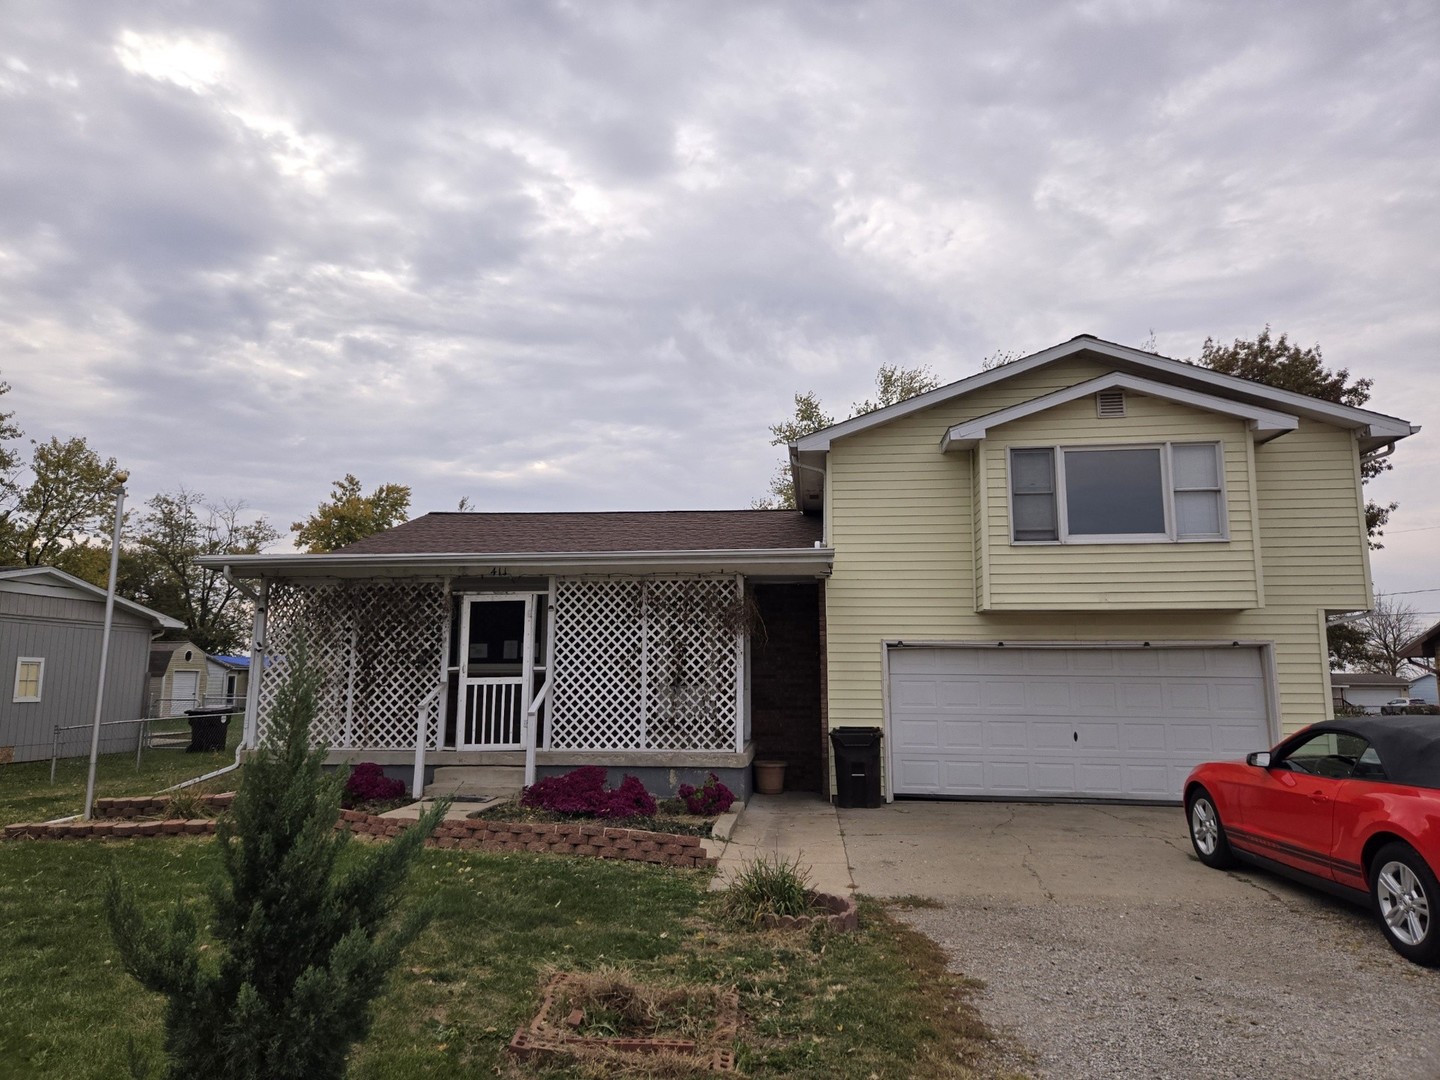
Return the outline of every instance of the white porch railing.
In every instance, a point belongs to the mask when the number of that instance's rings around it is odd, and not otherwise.
[[[444,683],[435,687],[420,704],[417,710],[414,769],[412,781],[412,796],[417,799],[423,797],[426,741],[431,707],[437,702],[444,688]]]
[[[522,702],[524,679],[518,676],[470,678],[465,679],[465,705],[463,729],[461,733],[460,749],[519,749],[522,741]]]

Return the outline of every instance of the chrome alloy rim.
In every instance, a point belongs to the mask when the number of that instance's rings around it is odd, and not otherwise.
[[[1201,797],[1192,804],[1191,815],[1191,831],[1197,848],[1207,856],[1214,854],[1218,843],[1219,829],[1218,821],[1214,810],[1208,799]]]
[[[1392,861],[1382,865],[1376,880],[1376,892],[1381,915],[1393,935],[1405,945],[1415,946],[1424,941],[1430,928],[1429,902],[1418,876],[1404,862]]]

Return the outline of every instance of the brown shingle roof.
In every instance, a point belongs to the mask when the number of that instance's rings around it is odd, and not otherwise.
[[[507,513],[434,512],[341,548],[339,554],[561,553],[801,549],[814,547],[823,537],[820,519],[797,511],[767,510],[723,510],[711,511]]]

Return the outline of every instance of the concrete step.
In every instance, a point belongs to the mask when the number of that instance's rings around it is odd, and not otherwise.
[[[425,787],[424,796],[431,797],[446,795],[454,797],[492,796],[512,796],[519,793],[524,784],[524,766],[495,766],[455,766],[437,767],[434,771],[432,782]]]

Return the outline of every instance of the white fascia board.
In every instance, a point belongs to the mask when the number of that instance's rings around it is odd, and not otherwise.
[[[827,451],[835,440],[973,392],[1076,354],[1087,352],[1145,369],[1158,375],[1192,381],[1229,396],[1239,393],[1265,401],[1269,405],[1351,429],[1363,429],[1368,437],[1384,442],[1407,437],[1419,431],[1418,427],[1389,415],[1334,403],[1215,372],[1206,368],[1082,334],[1071,340],[885,408],[850,419],[804,437],[790,444],[800,450]]]
[[[107,597],[107,590],[54,567],[28,567],[0,572],[0,581],[14,581],[18,583],[35,582],[48,578],[65,588],[83,595],[87,598],[103,600]],[[154,622],[165,629],[185,629],[185,624],[181,621],[118,595],[114,598],[116,606],[138,616]]]
[[[1167,400],[1191,407],[1247,420],[1262,442],[1296,429],[1299,421],[1295,416],[1119,372],[1114,372],[951,427],[941,439],[941,452],[971,448],[986,436],[989,429],[1074,401],[1107,389],[1119,389]]]
[[[228,568],[233,576],[247,578],[271,577],[400,576],[407,574],[460,574],[501,569],[537,574],[701,572],[705,573],[794,574],[817,577],[828,576],[833,559],[833,549],[818,547],[773,549],[551,553],[433,553],[212,556],[199,557],[196,563],[213,571]]]

